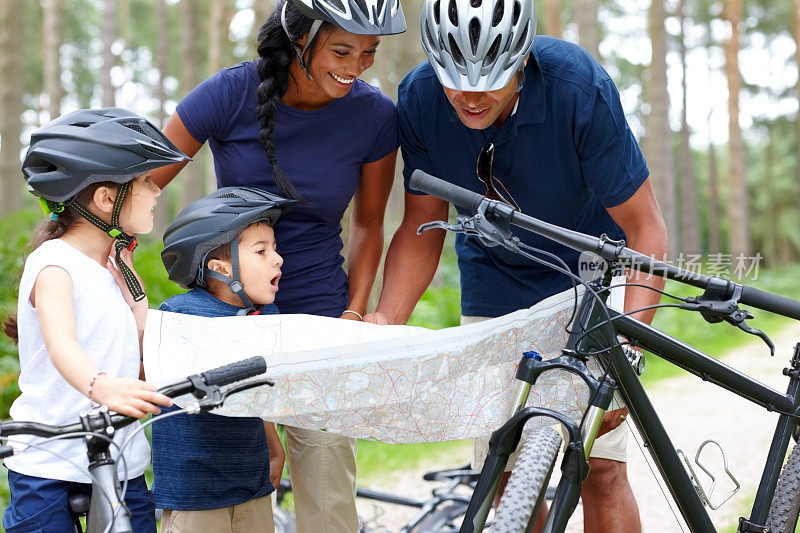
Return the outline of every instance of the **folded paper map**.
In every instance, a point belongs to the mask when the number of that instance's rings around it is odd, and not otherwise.
[[[231,396],[217,413],[228,416],[253,416],[291,426],[330,431],[349,436],[392,443],[443,441],[487,435],[503,423],[516,365],[524,351],[538,351],[545,359],[558,356],[567,339],[566,327],[574,306],[574,293],[570,290],[542,301],[534,307],[476,324],[436,330],[405,326],[379,326],[362,322],[307,315],[278,315],[208,318],[149,310],[144,340],[144,364],[148,381],[158,385],[184,378],[188,375],[257,355],[265,357],[274,387],[263,386]],[[587,402],[588,389],[580,378],[559,370],[544,374],[532,389],[529,404],[551,408],[579,419]],[[175,400],[183,407],[192,401],[190,396]],[[539,423],[553,424],[547,418]]]

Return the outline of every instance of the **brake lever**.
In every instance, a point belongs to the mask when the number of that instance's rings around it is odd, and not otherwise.
[[[744,315],[741,319],[737,320],[736,318],[729,316],[724,317],[724,320],[729,323],[734,325],[748,334],[754,335],[762,339],[767,345],[770,348],[771,356],[775,356],[775,348],[774,344],[768,336],[768,335],[761,330],[753,328],[746,324],[745,320],[754,318],[754,316],[749,312],[745,310],[740,310],[733,314],[738,316],[740,313]]]
[[[255,380],[239,383],[224,390],[217,386],[213,386],[209,392],[198,402],[197,407],[200,412],[206,412],[222,406],[229,396],[236,393],[263,385],[274,386],[274,382],[267,378],[261,378]]]

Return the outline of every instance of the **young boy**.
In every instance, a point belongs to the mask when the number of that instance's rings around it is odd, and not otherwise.
[[[188,532],[261,532],[274,530],[270,494],[279,483],[285,456],[273,424],[257,418],[235,418],[201,413],[191,416],[173,416],[153,425],[152,438],[154,474],[153,491],[157,506],[164,509],[161,531],[165,533]],[[170,279],[190,290],[165,301],[160,310],[211,317],[279,313],[274,304],[283,261],[276,249],[273,227],[294,202],[250,187],[226,187],[187,206],[165,231],[162,258]]]

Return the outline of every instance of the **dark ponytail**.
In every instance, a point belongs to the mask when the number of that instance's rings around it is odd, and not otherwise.
[[[58,214],[56,220],[50,219],[38,223],[35,227],[31,238],[26,247],[31,252],[35,250],[45,242],[59,238],[81,217],[70,206],[66,206],[62,213]],[[85,206],[90,202],[96,190],[102,186],[117,190],[119,185],[112,182],[102,182],[89,185],[75,196],[74,201]],[[16,345],[18,342],[18,336],[17,317],[15,313],[5,318],[2,324],[3,331]]]
[[[302,197],[288,178],[278,165],[275,146],[273,138],[276,112],[280,101],[288,89],[289,65],[297,57],[293,43],[310,31],[313,20],[301,14],[290,0],[277,3],[275,10],[267,19],[259,30],[257,38],[258,50],[257,70],[261,82],[257,90],[257,99],[256,116],[260,123],[259,140],[265,150],[269,162],[272,168],[276,185],[284,197],[303,201]],[[287,28],[292,37],[291,42],[281,23],[281,14],[287,1],[285,16]],[[311,43],[307,65],[311,63],[314,47]],[[325,29],[328,23],[324,23],[321,29]],[[319,31],[313,40],[318,39]]]

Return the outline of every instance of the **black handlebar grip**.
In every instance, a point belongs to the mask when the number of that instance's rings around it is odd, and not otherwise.
[[[236,362],[214,369],[201,373],[201,374],[207,385],[216,385],[221,386],[248,378],[254,376],[265,373],[267,369],[266,360],[260,356],[254,356],[254,357]]]
[[[742,303],[798,320],[800,320],[800,302],[789,298],[751,287],[743,286],[740,301]]]
[[[474,213],[477,209],[484,197],[484,196],[435,177],[428,174],[423,171],[418,169],[413,172],[409,180],[409,186],[414,189],[432,195],[456,205],[460,206]]]

